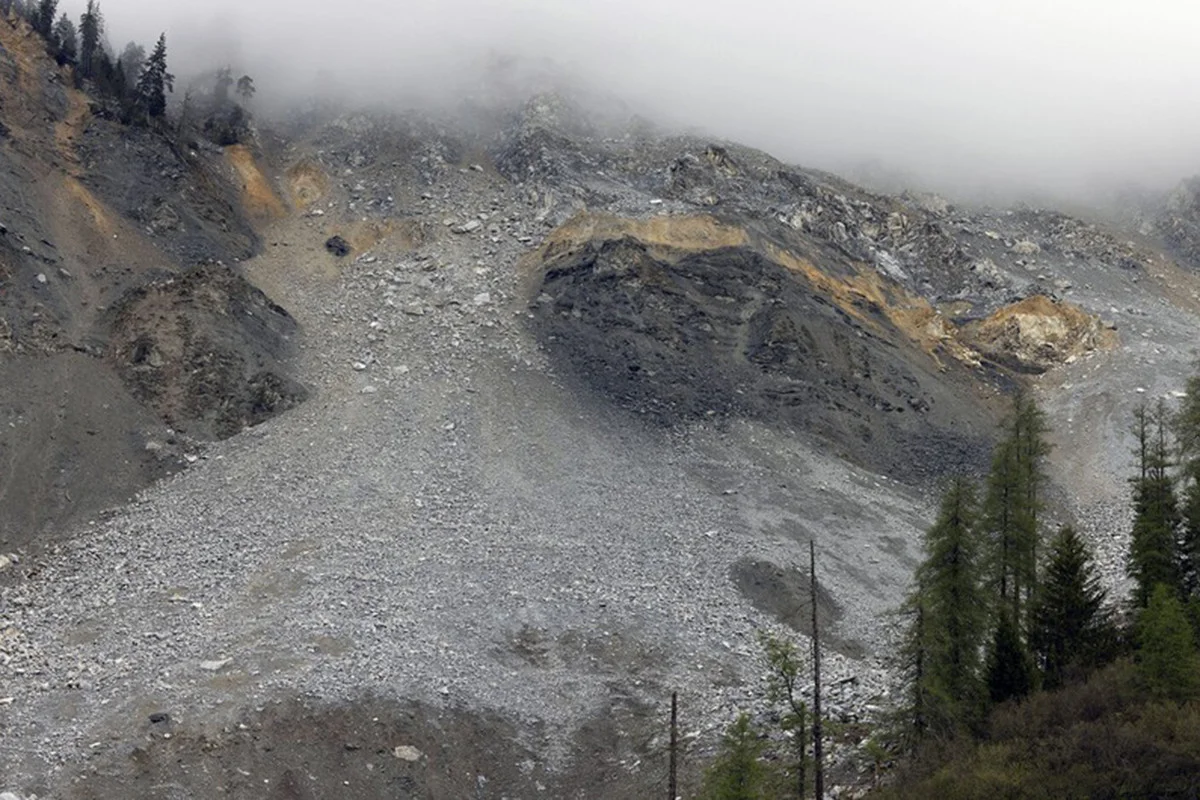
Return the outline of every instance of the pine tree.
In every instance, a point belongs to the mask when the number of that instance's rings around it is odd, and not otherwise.
[[[1174,588],[1165,584],[1156,584],[1138,622],[1136,662],[1139,676],[1145,689],[1153,695],[1182,701],[1195,697],[1200,689],[1200,666],[1197,662],[1197,649],[1192,629]]]
[[[918,683],[910,688],[919,708],[915,715],[926,730],[939,734],[951,733],[954,729],[974,724],[983,703],[979,660],[987,616],[987,605],[981,585],[981,556],[975,526],[975,503],[973,486],[965,479],[956,479],[943,497],[937,521],[924,537],[926,557],[917,572],[918,592],[911,603],[918,611],[918,628],[910,638],[910,652],[920,663]]]
[[[86,79],[93,79],[96,75],[96,54],[100,52],[103,30],[103,22],[99,6],[94,0],[88,0],[86,9],[80,20],[79,31],[79,74]]]
[[[1156,585],[1164,584],[1179,592],[1181,587],[1177,538],[1180,527],[1179,511],[1173,478],[1170,474],[1171,463],[1171,448],[1168,436],[1168,415],[1164,401],[1160,400],[1152,411],[1143,405],[1135,413],[1134,433],[1138,441],[1139,477],[1134,479],[1133,501],[1135,515],[1128,566],[1129,573],[1135,580],[1134,602],[1139,608],[1146,605]]]
[[[766,800],[766,770],[760,760],[763,750],[763,746],[752,726],[748,714],[741,714],[725,733],[720,753],[706,774],[704,797],[710,800]]]
[[[50,43],[57,11],[58,0],[39,0],[33,11],[32,20],[33,29]]]
[[[1069,667],[1087,668],[1098,664],[1114,637],[1109,616],[1105,606],[1106,595],[1085,542],[1070,526],[1063,526],[1051,543],[1049,557],[1031,615],[1030,644],[1048,689],[1061,686]]]
[[[238,94],[244,102],[248,102],[252,99],[256,92],[256,88],[252,78],[248,75],[243,75],[238,80],[236,90]]]
[[[162,118],[166,111],[166,92],[173,91],[174,76],[167,71],[165,34],[161,34],[150,56],[147,60],[137,83],[136,92],[138,104],[149,118]]]
[[[1034,689],[1034,668],[1032,659],[1022,640],[1016,623],[1008,609],[1004,608],[999,613],[999,617],[989,649],[987,664],[987,681],[989,697],[993,703],[1000,703],[1010,699],[1026,697]]]
[[[75,26],[64,12],[55,25],[53,35],[57,48],[56,58],[59,64],[75,64],[78,52],[78,40]]]

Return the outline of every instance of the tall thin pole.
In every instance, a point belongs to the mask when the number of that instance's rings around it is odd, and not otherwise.
[[[673,691],[671,699],[670,747],[669,754],[669,800],[678,800],[677,773],[677,693]]]
[[[824,800],[821,695],[820,672],[820,652],[817,605],[817,581],[815,573],[815,543],[810,539],[810,579],[812,614],[813,680],[814,684],[813,695],[813,707],[814,715],[813,724],[814,764],[815,768],[814,785],[814,795],[817,800]]]

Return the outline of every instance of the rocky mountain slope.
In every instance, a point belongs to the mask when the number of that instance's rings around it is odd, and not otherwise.
[[[266,158],[246,148],[169,150],[149,133],[131,149],[162,167],[140,168],[16,30],[0,26],[14,97],[25,82],[75,103],[76,167],[47,128],[5,141],[17,165],[85,193],[52,192],[60,215],[10,199],[7,239],[46,249],[7,254],[3,306],[11,344],[0,369],[34,377],[0,395],[9,410],[4,479],[30,510],[58,465],[102,465],[180,447],[195,463],[143,492],[132,503],[65,528],[59,523],[159,473],[63,473],[61,487],[96,499],[22,524],[57,534],[52,543],[23,550],[0,571],[0,770],[6,789],[46,797],[642,796],[663,787],[669,693],[679,690],[691,767],[739,708],[761,708],[758,629],[805,635],[808,541],[817,542],[822,621],[831,642],[829,713],[843,722],[868,720],[886,706],[892,682],[887,655],[939,476],[984,467],[1006,391],[1030,384],[1052,417],[1059,499],[1053,513],[1088,529],[1119,582],[1129,411],[1140,400],[1172,392],[1191,368],[1200,282],[1150,234],[1123,234],[1052,211],[959,209],[931,196],[881,196],[729,143],[659,134],[641,121],[596,120],[562,93],[537,95],[516,107],[473,107],[470,118],[357,114],[281,124]],[[96,429],[105,446],[81,450],[60,426]],[[835,745],[842,781],[854,782],[853,740]],[[121,193],[120,174],[134,169],[149,183]]]
[[[231,263],[255,251],[254,204],[245,202],[236,167],[241,156],[119,125],[93,113],[86,95],[72,88],[70,74],[45,56],[43,42],[22,22],[0,21],[0,331],[0,490],[0,547],[18,547],[47,536],[127,498],[153,480],[178,468],[200,440],[231,434],[293,404],[305,395],[284,368],[294,324],[260,293],[223,267],[217,280],[189,269],[199,263]],[[163,393],[187,394],[187,406],[166,408]],[[203,301],[178,297],[203,284]]]

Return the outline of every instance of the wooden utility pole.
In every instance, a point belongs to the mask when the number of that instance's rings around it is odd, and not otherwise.
[[[671,701],[670,747],[669,752],[669,800],[678,800],[677,774],[677,748],[678,744],[677,729],[677,693],[673,691]]]
[[[818,596],[815,569],[815,543],[810,539],[810,579],[812,614],[813,683],[813,710],[814,716],[813,723],[814,765],[815,769],[814,782],[814,795],[817,800],[824,800],[822,730],[820,667],[820,652],[817,602]]]

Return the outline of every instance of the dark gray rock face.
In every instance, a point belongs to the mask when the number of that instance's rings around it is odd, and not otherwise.
[[[882,313],[874,312],[876,325],[865,325],[798,276],[751,249],[730,247],[688,254],[673,264],[656,257],[644,243],[629,238],[593,243],[547,266],[538,300],[533,304],[537,334],[562,367],[592,390],[666,425],[700,419],[745,416],[803,430],[830,442],[854,460],[893,474],[929,476],[979,466],[990,429],[979,404],[936,370],[932,360],[891,327]]]

